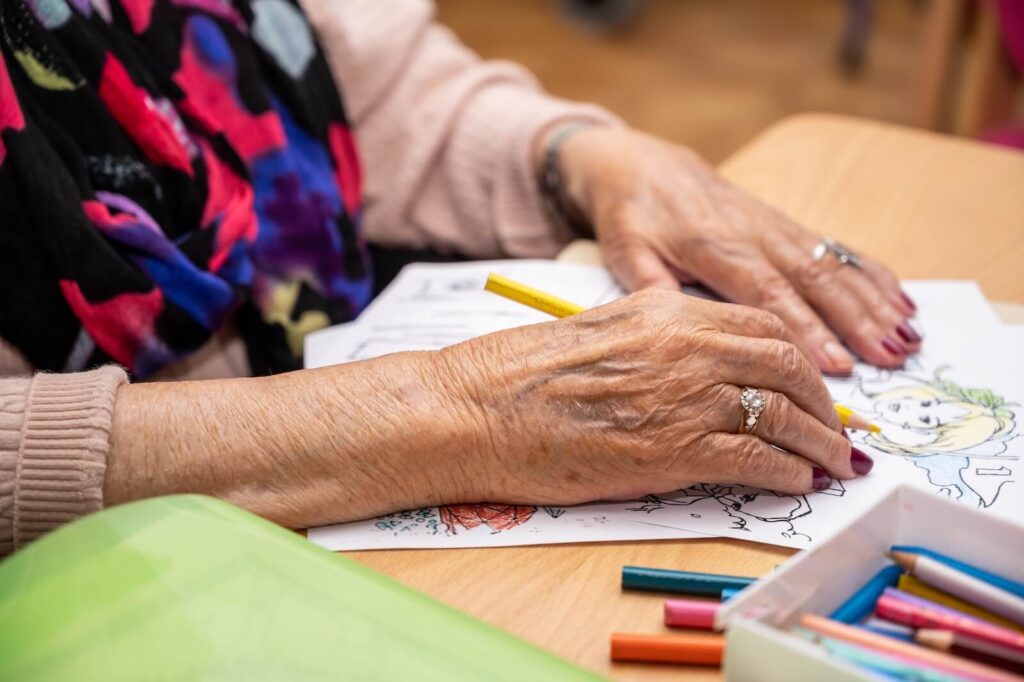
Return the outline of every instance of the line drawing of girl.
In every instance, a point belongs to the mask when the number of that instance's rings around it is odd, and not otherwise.
[[[1017,431],[1017,416],[1011,404],[989,389],[966,387],[942,376],[950,367],[944,365],[935,370],[930,380],[910,374],[877,370],[859,376],[854,380],[850,397],[840,400],[882,428],[879,433],[860,432],[854,437],[859,442],[879,451],[904,457],[926,472],[929,482],[944,495],[983,508],[993,506],[1002,488],[1015,480],[1012,464],[1019,460],[1019,456],[1009,452],[1011,442],[1021,436]]]

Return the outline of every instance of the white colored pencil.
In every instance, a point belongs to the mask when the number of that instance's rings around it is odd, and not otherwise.
[[[891,552],[890,557],[905,570],[926,584],[960,598],[1020,624],[1024,625],[1024,599],[987,582],[923,555],[901,552]]]

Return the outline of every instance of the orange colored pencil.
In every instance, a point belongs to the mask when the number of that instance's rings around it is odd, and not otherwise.
[[[720,635],[669,635],[613,633],[611,637],[611,660],[618,661],[657,662],[719,666],[721,663],[724,647],[724,637]]]

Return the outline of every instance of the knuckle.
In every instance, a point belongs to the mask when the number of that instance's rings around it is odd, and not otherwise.
[[[637,303],[653,310],[662,310],[666,311],[673,303],[677,293],[669,290],[656,288],[644,288],[630,295],[630,298]]]
[[[734,460],[736,469],[734,473],[737,480],[756,482],[762,482],[770,479],[773,472],[773,463],[761,441],[756,436],[748,436],[741,439],[737,447]]]
[[[825,447],[825,451],[828,464],[826,467],[829,471],[845,471],[850,469],[851,443],[836,432],[832,432],[829,436]]]
[[[650,305],[644,303],[638,310],[639,316],[634,318],[632,328],[627,332],[634,342],[647,350],[655,349],[671,341],[678,334],[679,318],[669,307],[660,304]]]
[[[708,391],[708,405],[713,414],[718,414],[722,415],[735,414],[738,425],[739,414],[738,410],[739,404],[739,393],[736,387],[726,384],[717,384]]]
[[[788,337],[788,327],[779,316],[774,313],[766,311],[759,311],[760,323],[765,330],[774,338],[784,339]]]
[[[835,270],[828,262],[829,259],[824,259],[820,261],[808,260],[798,265],[793,271],[793,278],[799,289],[806,290],[829,285],[834,281],[834,276]]]
[[[774,351],[776,367],[781,375],[788,378],[799,376],[800,372],[804,365],[805,359],[802,353],[795,345],[785,342],[779,342]]]
[[[781,276],[775,275],[764,278],[759,291],[759,297],[760,301],[763,306],[772,306],[788,300],[793,294],[793,289],[789,282]]]
[[[746,324],[767,338],[786,340],[790,338],[789,328],[779,315],[769,310],[743,306],[737,306],[739,313],[736,321]]]
[[[772,434],[788,433],[789,429],[796,426],[793,422],[792,415],[793,406],[790,400],[785,396],[770,391],[766,396],[766,405],[763,416],[767,417],[766,424],[768,432]]]

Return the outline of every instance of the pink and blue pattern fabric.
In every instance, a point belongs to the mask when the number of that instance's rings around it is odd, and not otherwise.
[[[360,171],[357,151],[337,87],[310,26],[293,0],[15,0],[0,4],[0,203],[4,208],[0,287],[6,303],[0,311],[0,337],[15,344],[37,368],[73,371],[112,360],[145,378],[197,351],[230,320],[242,329],[254,373],[279,372],[301,367],[302,336],[317,328],[353,319],[371,297],[371,274],[365,245],[360,236]]]

